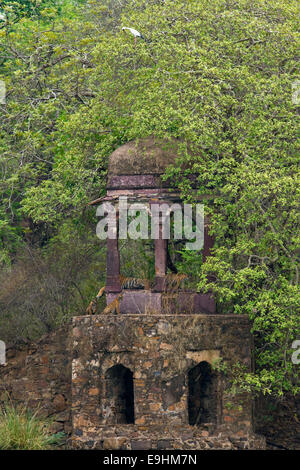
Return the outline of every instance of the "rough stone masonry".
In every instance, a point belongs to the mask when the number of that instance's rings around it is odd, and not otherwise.
[[[264,438],[254,435],[252,427],[252,402],[246,395],[230,396],[228,378],[213,367],[220,358],[229,365],[238,361],[250,370],[252,343],[249,320],[246,316],[220,315],[125,315],[114,316],[73,317],[72,404],[72,421],[73,425],[72,448],[115,449],[196,449],[264,448]],[[200,416],[195,416],[195,410],[201,410]],[[198,370],[199,364],[205,366]],[[199,408],[199,397],[202,402]]]
[[[35,350],[23,355],[22,370],[17,366],[15,370],[11,360],[5,372],[0,372],[0,386],[3,392],[8,391],[13,399],[34,408],[39,403],[46,415],[56,415],[55,428],[71,434],[70,445],[76,449],[224,449],[264,448],[264,439],[254,434],[252,426],[252,402],[249,396],[230,394],[229,377],[214,366],[221,361],[230,369],[237,361],[250,372],[252,352],[251,326],[248,317],[217,314],[216,302],[211,293],[185,291],[178,288],[176,292],[166,292],[168,242],[162,237],[162,220],[160,222],[159,238],[154,241],[155,259],[155,282],[150,291],[123,290],[120,279],[120,256],[117,237],[107,240],[107,266],[105,291],[108,303],[122,292],[121,315],[78,316],[73,318],[73,325],[39,342]],[[174,203],[181,202],[180,191],[173,189],[171,183],[161,178],[168,165],[175,162],[178,155],[178,141],[165,142],[152,138],[127,143],[114,151],[109,160],[107,195],[91,203],[97,204],[104,200],[114,203],[121,194],[134,201]],[[208,230],[209,220],[204,219],[204,243],[201,261],[207,260],[214,242]]]

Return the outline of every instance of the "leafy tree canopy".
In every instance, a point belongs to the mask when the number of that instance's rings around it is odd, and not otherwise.
[[[299,177],[295,138],[297,104],[292,100],[293,84],[296,80],[297,19],[299,8],[296,0],[214,0],[143,0],[112,1],[63,4],[60,16],[52,6],[41,9],[39,15],[20,18],[16,28],[5,24],[0,31],[0,79],[5,80],[7,91],[6,105],[1,105],[0,152],[1,220],[0,224],[1,260],[7,263],[24,239],[23,217],[31,219],[36,231],[41,225],[47,229],[40,230],[44,240],[56,233],[62,221],[68,218],[80,221],[88,200],[99,196],[104,191],[107,159],[112,150],[131,139],[153,135],[182,141],[180,159],[191,159],[192,170],[199,175],[199,195],[206,195],[206,211],[210,216],[216,241],[214,252],[205,265],[198,264],[198,288],[214,290],[222,312],[248,314],[252,320],[257,346],[257,373],[243,375],[243,387],[281,395],[288,390],[299,391],[299,371],[291,362],[292,342],[300,333],[297,247],[299,243],[298,217]],[[190,200],[189,180],[180,172],[179,166],[169,170],[168,175],[178,181],[184,198]],[[120,29],[128,25],[141,32],[145,38],[134,45],[133,37]],[[193,151],[193,158],[187,152],[187,144]],[[192,265],[197,266],[196,253]],[[216,281],[209,282],[212,274]]]

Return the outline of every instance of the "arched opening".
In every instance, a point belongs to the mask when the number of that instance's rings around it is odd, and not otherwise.
[[[106,397],[110,403],[111,412],[109,420],[111,424],[129,424],[134,423],[134,397],[133,374],[130,370],[122,365],[116,365],[107,370],[105,375],[106,383]]]
[[[190,425],[199,426],[208,423],[216,423],[217,419],[217,408],[218,404],[217,395],[217,377],[212,372],[209,362],[203,361],[189,371],[188,376],[188,416]]]

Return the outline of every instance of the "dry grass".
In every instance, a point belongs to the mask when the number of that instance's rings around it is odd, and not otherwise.
[[[64,433],[51,434],[50,429],[51,421],[37,416],[37,412],[32,413],[24,406],[16,407],[10,404],[5,404],[0,413],[0,450],[45,450],[53,448],[55,446],[62,444],[64,437]]]

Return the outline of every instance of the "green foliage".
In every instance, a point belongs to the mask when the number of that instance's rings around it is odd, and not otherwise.
[[[205,209],[212,222],[211,231],[217,240],[213,254],[203,266],[197,253],[192,260],[183,259],[183,265],[192,262],[199,289],[214,291],[222,312],[250,315],[256,342],[256,372],[239,376],[251,389],[282,394],[289,390],[299,391],[299,371],[291,362],[291,343],[299,334],[299,281],[297,251],[299,240],[298,210],[299,192],[299,177],[295,135],[297,106],[292,100],[292,86],[296,79],[298,34],[297,29],[298,3],[294,0],[234,0],[199,1],[195,0],[132,0],[117,2],[107,1],[79,5],[63,4],[60,16],[48,11],[38,17],[21,19],[13,30],[3,27],[0,32],[0,76],[7,84],[7,105],[0,105],[1,119],[0,142],[1,165],[0,183],[1,199],[0,250],[2,262],[8,262],[24,242],[31,242],[40,227],[43,235],[36,243],[44,245],[66,219],[82,220],[87,201],[104,193],[108,154],[127,140],[154,134],[164,138],[175,138],[181,141],[180,161],[190,160],[189,170],[183,173],[178,166],[169,169],[168,176],[178,183],[187,202],[193,199],[186,173],[198,173],[198,196],[205,196]],[[136,47],[130,34],[122,33],[121,26],[133,26],[145,36],[146,41],[138,40]],[[25,216],[30,220],[30,232],[22,224]]]
[[[32,18],[36,18],[44,16],[48,13],[47,16],[51,17],[51,11],[53,17],[53,12],[59,13],[61,9],[59,5],[59,1],[55,0],[0,0],[0,30],[4,28],[7,31],[12,31],[16,30],[16,24],[23,18],[29,17]],[[58,8],[53,8],[56,4]]]
[[[51,434],[50,427],[52,422],[48,419],[42,418],[37,415],[37,412],[33,413],[28,410],[25,406],[16,407],[10,404],[6,404],[0,414],[0,450],[46,450],[61,444],[64,438],[64,433]]]
[[[120,264],[122,268],[122,274],[127,277],[134,277],[153,280],[155,275],[154,245],[153,239],[146,242],[143,240],[132,240],[128,239],[126,240],[120,240],[119,244],[120,256]]]

